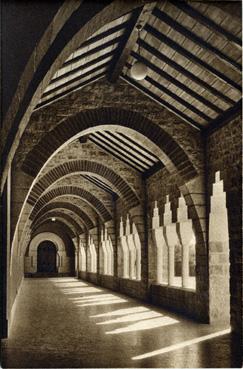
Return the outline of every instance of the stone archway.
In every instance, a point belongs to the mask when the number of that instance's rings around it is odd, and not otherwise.
[[[50,241],[42,241],[39,245],[37,249],[37,273],[47,273],[56,274],[57,272],[57,250],[55,244],[54,244]]]

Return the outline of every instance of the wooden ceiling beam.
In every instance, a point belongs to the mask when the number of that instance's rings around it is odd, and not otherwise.
[[[119,77],[135,44],[138,37],[137,25],[143,26],[147,21],[155,5],[155,2],[149,3],[144,5],[144,6],[134,10],[131,17],[123,36],[122,40],[120,42],[117,53],[115,54],[111,64],[110,70],[108,76],[108,80],[113,83],[115,83]]]
[[[111,51],[107,53],[96,58],[93,58],[86,63],[81,65],[76,68],[72,69],[72,70],[61,75],[57,77],[52,79],[48,86],[50,86],[63,79],[64,78],[72,76],[74,74],[87,68],[89,68],[107,58],[113,56],[115,51],[113,50],[111,50]]]
[[[175,6],[184,12],[192,18],[193,18],[214,32],[216,32],[222,36],[227,40],[234,43],[238,48],[242,48],[242,43],[240,39],[236,36],[229,32],[209,18],[205,16],[193,7],[186,3],[188,2],[171,0],[174,6]]]
[[[227,103],[231,105],[235,105],[235,101],[231,99],[227,96],[222,93],[209,84],[198,77],[185,68],[168,57],[155,48],[153,47],[143,40],[139,39],[138,42],[140,45],[142,47],[152,55],[156,56],[159,60],[169,65],[169,66],[188,78],[206,90],[210,91],[211,93]]]
[[[126,150],[125,148],[121,146],[117,140],[114,143],[111,138],[104,135],[103,132],[98,132],[92,135],[92,137],[100,141],[111,150],[115,151],[117,153],[121,154],[123,157],[132,162],[137,166],[142,168],[142,170],[146,170],[149,166],[150,165],[144,162],[139,158],[139,159],[131,152]]]
[[[83,42],[77,50],[79,50],[83,48],[91,45],[96,42],[100,41],[109,36],[110,36],[115,33],[124,29],[128,26],[129,22],[130,21],[126,21],[126,22],[119,24],[103,32],[96,35],[97,36],[92,37],[87,40]]]
[[[63,67],[65,67],[72,64],[77,62],[85,58],[95,54],[109,47],[114,45],[114,44],[118,43],[122,40],[122,36],[117,36],[117,37],[105,43],[100,44],[100,45],[85,52],[80,55],[69,60],[65,62],[62,66]]]
[[[75,87],[65,91],[49,99],[39,103],[35,108],[34,110],[37,110],[56,101],[73,92],[83,87],[100,79],[105,76],[105,73],[103,72],[99,74],[80,84],[75,86]]]
[[[125,159],[124,156],[121,155],[117,153],[116,154],[112,151],[108,149],[106,145],[104,145],[90,135],[89,138],[89,140],[95,144],[103,150],[107,152],[116,158],[123,162],[127,165],[131,167],[138,172],[142,172],[143,170],[142,168],[140,169],[137,168],[139,167],[132,164],[131,163],[131,162]]]
[[[200,117],[207,122],[210,120],[210,117],[197,108],[193,105],[192,105],[182,98],[163,86],[163,85],[152,78],[148,76],[145,79],[146,81],[150,83],[160,91],[166,94],[171,97],[180,104],[184,107],[188,109]]]
[[[241,91],[241,86],[236,83],[236,82],[232,80],[223,73],[216,69],[211,65],[205,62],[189,51],[187,50],[167,36],[163,34],[159,31],[147,23],[144,28],[148,32],[166,45],[182,55],[190,61],[191,61],[203,68],[205,70],[209,71],[210,73],[235,89],[239,91]]]
[[[60,91],[65,87],[72,86],[72,84],[77,82],[79,81],[81,82],[83,78],[85,78],[100,70],[105,67],[109,67],[108,66],[110,62],[111,61],[107,61],[103,63],[83,74],[81,72],[79,76],[68,81],[49,90],[42,95],[42,98],[44,98],[53,93]]]
[[[150,91],[145,87],[133,79],[125,75],[122,75],[121,78],[130,84],[134,87],[135,87],[149,97],[162,106],[166,108],[176,115],[181,119],[190,124],[190,125],[198,130],[202,130],[202,126],[194,121],[192,118],[187,115],[176,108],[171,104],[167,102]]]
[[[132,52],[132,56],[143,63],[144,64],[150,69],[152,70],[159,75],[179,88],[203,104],[207,107],[219,114],[223,113],[223,110],[203,97],[203,96],[197,93],[186,85],[182,83],[178,80],[159,68],[155,65],[153,64],[145,58],[138,54],[134,52]]]
[[[213,132],[227,124],[227,123],[241,114],[242,110],[242,99],[240,99],[235,105],[227,110],[220,116],[213,120],[211,120],[210,124],[203,130],[203,134],[206,135],[213,133]]]
[[[95,180],[97,179],[95,178],[94,178],[88,175],[81,175],[81,177],[82,177],[89,181],[95,185],[100,188],[114,197],[114,196],[118,197],[118,195],[110,188],[105,184],[103,182]]]
[[[207,51],[211,53],[215,56],[220,60],[225,63],[230,67],[234,69],[240,73],[242,68],[241,65],[222,52],[206,41],[202,38],[198,36],[180,24],[174,19],[172,18],[167,14],[157,8],[155,8],[152,13],[155,16],[163,22],[165,23],[176,31],[181,34],[194,43],[205,49]]]

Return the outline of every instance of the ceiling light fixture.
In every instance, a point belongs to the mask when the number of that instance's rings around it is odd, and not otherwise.
[[[50,219],[53,221],[51,222],[55,222],[56,220],[56,218],[54,217]]]
[[[136,80],[142,80],[146,77],[148,69],[146,65],[139,61],[136,61],[133,65],[130,70],[131,77]],[[138,40],[140,37],[140,33],[142,28],[141,24],[138,24],[136,28],[137,28],[138,34]],[[138,53],[139,57],[141,55],[140,50],[140,44],[138,44]]]

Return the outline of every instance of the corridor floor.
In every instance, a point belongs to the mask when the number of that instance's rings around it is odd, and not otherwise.
[[[145,304],[131,298],[74,278],[38,278],[24,280],[18,299],[14,322],[11,328],[9,338],[2,343],[2,368],[134,368],[139,367],[144,368],[171,367],[181,368],[202,367],[237,367],[237,355],[233,350],[235,345],[231,343],[231,334],[223,327],[211,327],[205,324],[199,324],[151,305]]]

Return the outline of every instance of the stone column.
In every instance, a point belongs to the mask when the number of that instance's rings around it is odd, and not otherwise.
[[[136,252],[136,279],[139,280],[141,279],[141,244],[139,236],[135,223],[133,221],[132,225],[133,241],[135,246]]]
[[[126,240],[126,236],[124,234],[124,226],[122,217],[121,216],[120,225],[120,238],[123,254],[123,278],[129,278],[129,252]]]
[[[164,239],[163,234],[163,229],[160,225],[159,210],[157,206],[157,201],[155,201],[155,204],[153,212],[152,225],[152,236],[153,242],[156,247],[156,282],[161,285],[163,278],[163,253],[162,244]]]
[[[192,224],[192,220],[188,218],[187,206],[184,198],[182,194],[179,199],[179,203],[177,211],[177,228],[179,240],[182,246],[182,287],[187,288],[191,287],[190,286],[189,263],[190,251],[190,245],[195,244],[195,236]]]
[[[163,215],[164,222],[163,220],[164,226],[164,234],[165,238],[168,248],[168,275],[168,283],[169,285],[173,285],[174,283],[175,269],[175,245],[179,243],[178,236],[176,230],[176,223],[172,223],[172,212],[170,208],[170,205],[169,196],[166,196],[166,200],[164,216]]]
[[[229,311],[230,307],[229,284],[229,243],[228,218],[226,204],[226,194],[223,188],[223,182],[220,178],[219,173],[217,171],[211,199],[209,221],[209,299],[210,321],[229,321],[230,312]]]

